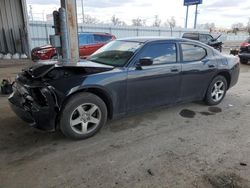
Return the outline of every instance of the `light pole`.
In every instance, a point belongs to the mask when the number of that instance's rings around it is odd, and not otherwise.
[[[198,4],[196,4],[195,15],[194,28],[195,30],[197,25],[197,21],[198,9]]]
[[[186,14],[185,25],[186,30],[187,28],[188,19],[189,5],[187,5],[187,6]]]
[[[81,0],[81,4],[82,14],[82,23],[84,24],[85,19],[84,18],[84,13],[83,0]]]
[[[33,21],[33,14],[32,9],[32,5],[29,5],[30,9],[29,12],[31,21]]]

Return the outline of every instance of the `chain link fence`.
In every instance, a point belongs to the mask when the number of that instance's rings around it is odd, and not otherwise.
[[[79,24],[78,27],[78,31],[81,32],[103,32],[112,34],[119,38],[138,36],[155,36],[178,37],[182,37],[182,36],[184,32],[197,31],[205,33],[206,33],[210,32],[208,30],[204,30],[182,29],[174,29],[172,30],[168,28],[160,27],[144,27],[122,26],[104,25],[98,24]],[[51,22],[34,21],[29,24],[30,28],[31,48],[44,45],[49,44],[49,35],[50,35],[54,34],[53,23]],[[247,35],[231,35],[223,34],[221,38],[222,41],[243,41],[249,36]]]

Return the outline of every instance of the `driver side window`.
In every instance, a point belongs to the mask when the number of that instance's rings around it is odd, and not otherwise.
[[[151,44],[144,49],[140,55],[140,58],[146,58],[144,57],[151,58],[153,61],[153,65],[161,64],[165,64],[176,63],[177,61],[177,55],[176,44],[174,43],[154,43],[156,44]]]

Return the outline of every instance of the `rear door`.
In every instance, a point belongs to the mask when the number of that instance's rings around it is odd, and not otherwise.
[[[181,57],[182,65],[181,88],[180,97],[181,100],[194,100],[202,98],[213,76],[216,72],[217,68],[217,63],[216,59],[213,58],[213,54],[211,50],[200,45],[195,44],[191,43],[180,43],[180,48],[182,53]]]
[[[138,109],[142,109],[150,107],[173,103],[175,103],[179,97],[181,65],[179,61],[177,47],[176,43],[172,42],[160,42],[158,43],[153,43],[149,44],[143,48],[140,54],[136,58],[133,65],[129,67],[128,74],[127,92],[128,102],[127,106],[128,111],[133,111]],[[150,57],[153,61],[153,64],[149,66],[142,66],[139,70],[136,66],[140,58]]]

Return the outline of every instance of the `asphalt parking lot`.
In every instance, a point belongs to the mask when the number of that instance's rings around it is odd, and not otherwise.
[[[0,187],[35,187],[39,188],[50,187],[103,187],[107,188],[116,187],[234,187],[250,187],[250,83],[250,65],[241,65],[241,72],[238,84],[228,92],[226,97],[220,105],[210,108],[202,103],[190,103],[168,108],[159,108],[143,113],[110,122],[104,127],[100,133],[89,139],[81,141],[68,140],[59,132],[54,133],[42,132],[32,128],[18,118],[9,108],[6,96],[0,96]],[[2,65],[0,72],[1,77],[13,77],[27,64],[8,66]]]

